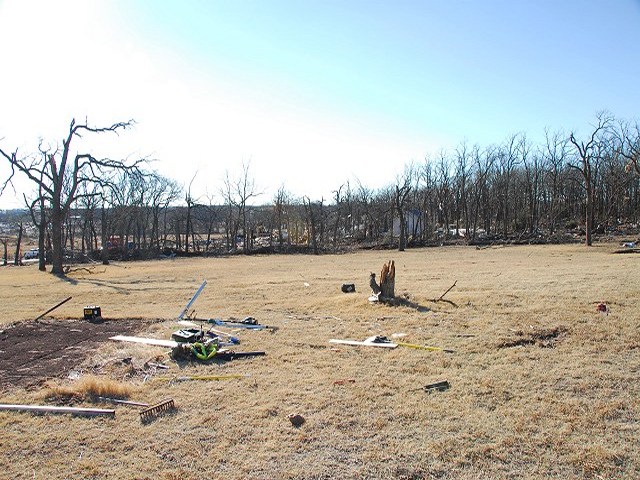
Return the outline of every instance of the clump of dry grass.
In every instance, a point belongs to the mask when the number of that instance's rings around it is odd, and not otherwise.
[[[60,400],[83,399],[95,399],[98,397],[107,397],[111,398],[124,399],[129,397],[133,391],[133,387],[129,384],[125,384],[108,378],[91,375],[87,375],[82,377],[70,385],[62,385],[51,382],[48,383],[47,387],[42,393],[43,398]]]

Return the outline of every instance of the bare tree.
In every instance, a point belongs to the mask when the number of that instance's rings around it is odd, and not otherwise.
[[[438,156],[438,160],[436,174],[436,196],[438,203],[438,222],[443,225],[443,232],[445,241],[449,233],[451,194],[452,187],[451,183],[450,165],[449,160],[445,151],[441,151]]]
[[[33,223],[38,230],[38,245],[39,249],[38,254],[38,267],[40,271],[46,271],[46,266],[45,262],[46,258],[45,245],[45,236],[47,223],[44,200],[41,190],[37,198],[30,202],[27,199],[26,195],[24,195],[24,200],[27,207]]]
[[[625,121],[621,121],[616,129],[615,133],[619,154],[623,156],[627,161],[627,171],[631,171],[633,169],[637,175],[640,175],[640,124],[637,122],[633,125]]]
[[[8,253],[8,238],[4,237],[0,238],[0,243],[2,243],[3,247],[3,266],[7,266],[8,262],[8,257],[7,259]]]
[[[468,234],[470,227],[470,223],[468,203],[468,195],[470,171],[469,162],[470,153],[466,142],[462,142],[456,149],[455,154],[455,195],[456,217],[456,229],[460,231],[460,219],[467,233],[465,236],[468,242]]]
[[[307,226],[308,239],[311,243],[312,248],[315,255],[319,254],[318,242],[319,230],[321,230],[322,222],[318,219],[322,217],[322,212],[324,199],[321,199],[317,204],[319,212],[314,210],[314,205],[309,198],[305,196],[303,199],[303,204],[305,212],[305,219]],[[319,237],[322,237],[321,232]]]
[[[543,152],[543,161],[545,168],[547,189],[547,207],[548,225],[551,235],[555,233],[558,218],[562,201],[561,194],[566,175],[565,163],[567,158],[569,145],[566,136],[559,132],[550,133],[546,130],[545,135],[546,141]]]
[[[16,247],[14,259],[14,265],[17,265],[16,266],[21,264],[21,245],[23,233],[23,222],[21,221],[20,220],[19,225],[18,234],[16,243]]]
[[[191,241],[195,251],[195,238],[193,228],[192,215],[192,211],[197,201],[193,197],[191,191],[192,185],[196,177],[197,171],[190,181],[189,186],[186,192],[185,197],[185,201],[187,205],[186,225],[185,246],[185,251],[188,255],[189,249],[189,237],[191,234]]]
[[[512,178],[515,170],[521,161],[519,154],[523,144],[524,134],[518,133],[510,136],[506,141],[500,152],[499,159],[499,172],[500,186],[499,193],[501,205],[503,225],[503,236],[507,237],[512,216],[511,191]]]
[[[585,193],[585,223],[586,245],[591,247],[592,243],[593,217],[594,187],[594,172],[595,164],[600,157],[600,149],[602,146],[602,134],[606,132],[611,126],[614,118],[606,112],[601,112],[597,114],[597,122],[586,142],[576,140],[574,133],[571,133],[569,139],[576,151],[576,159],[578,163],[569,162],[568,166],[581,173],[584,182],[583,186]]]
[[[285,226],[287,231],[287,241],[290,242],[289,227],[287,216],[287,210],[291,200],[290,196],[283,184],[281,185],[274,197],[273,204],[275,225],[278,233],[278,243],[280,251],[283,249],[284,237],[283,231]]]
[[[93,133],[97,134],[110,132],[117,134],[133,125],[133,121],[119,122],[107,127],[92,127],[86,123],[76,123],[74,118],[70,124],[68,134],[56,148],[40,150],[47,154],[39,156],[18,156],[18,149],[10,153],[0,148],[0,153],[11,165],[11,176],[5,181],[2,190],[10,183],[17,172],[21,173],[37,185],[50,209],[52,252],[52,274],[63,275],[63,228],[73,203],[84,194],[79,191],[79,185],[90,183],[105,185],[110,182],[112,172],[118,170],[137,169],[143,160],[138,160],[129,165],[120,160],[98,159],[90,153],[74,153],[73,149],[76,139],[82,139],[84,133]]]
[[[235,237],[241,224],[244,236],[243,249],[246,254],[249,250],[249,238],[252,234],[248,230],[248,213],[247,208],[250,200],[261,195],[256,188],[255,181],[250,174],[250,162],[246,163],[242,162],[242,170],[239,176],[233,179],[229,177],[229,172],[226,173],[224,183],[223,197],[229,206],[229,216],[231,220],[231,208],[235,207],[237,211],[236,223],[233,229],[233,247],[235,250]]]
[[[397,178],[394,188],[394,195],[393,199],[395,210],[399,218],[399,232],[398,251],[405,251],[407,240],[407,229],[406,206],[409,195],[413,187],[413,183],[416,171],[414,165],[406,165],[402,176]]]

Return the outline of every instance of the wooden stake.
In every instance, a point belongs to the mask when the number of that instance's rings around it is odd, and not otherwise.
[[[453,285],[448,288],[438,299],[437,299],[433,301],[438,302],[442,300],[446,294],[456,286],[457,281],[458,280],[454,281]]]
[[[33,320],[35,321],[39,320],[47,314],[51,312],[59,307],[68,301],[72,299],[71,295],[70,297],[69,297],[57,304],[53,307],[43,313],[35,319]]]

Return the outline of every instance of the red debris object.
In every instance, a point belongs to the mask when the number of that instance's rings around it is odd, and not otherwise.
[[[597,310],[600,312],[604,313],[608,313],[609,310],[607,305],[605,304],[607,303],[600,303],[599,305],[598,303]]]

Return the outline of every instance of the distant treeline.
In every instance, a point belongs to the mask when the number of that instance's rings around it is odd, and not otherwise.
[[[547,133],[543,144],[534,144],[522,133],[512,135],[500,144],[485,146],[462,143],[452,150],[429,156],[423,162],[408,164],[399,176],[390,171],[390,185],[381,189],[372,189],[354,180],[337,185],[331,199],[294,198],[283,186],[268,202],[253,207],[258,194],[248,164],[236,177],[227,176],[219,187],[224,199],[222,204],[193,197],[190,191],[155,173],[123,174],[109,194],[80,196],[65,220],[64,247],[68,256],[99,259],[103,245],[111,258],[152,258],[161,255],[189,255],[270,252],[330,252],[353,248],[400,248],[440,244],[453,241],[474,244],[494,242],[537,242],[590,241],[590,234],[609,234],[638,227],[640,212],[640,170],[638,164],[640,141],[638,124],[625,123],[600,113],[591,133],[582,139],[561,132]],[[18,212],[4,212],[4,239],[19,222]],[[45,210],[45,216],[23,213],[22,222],[48,217]]]

